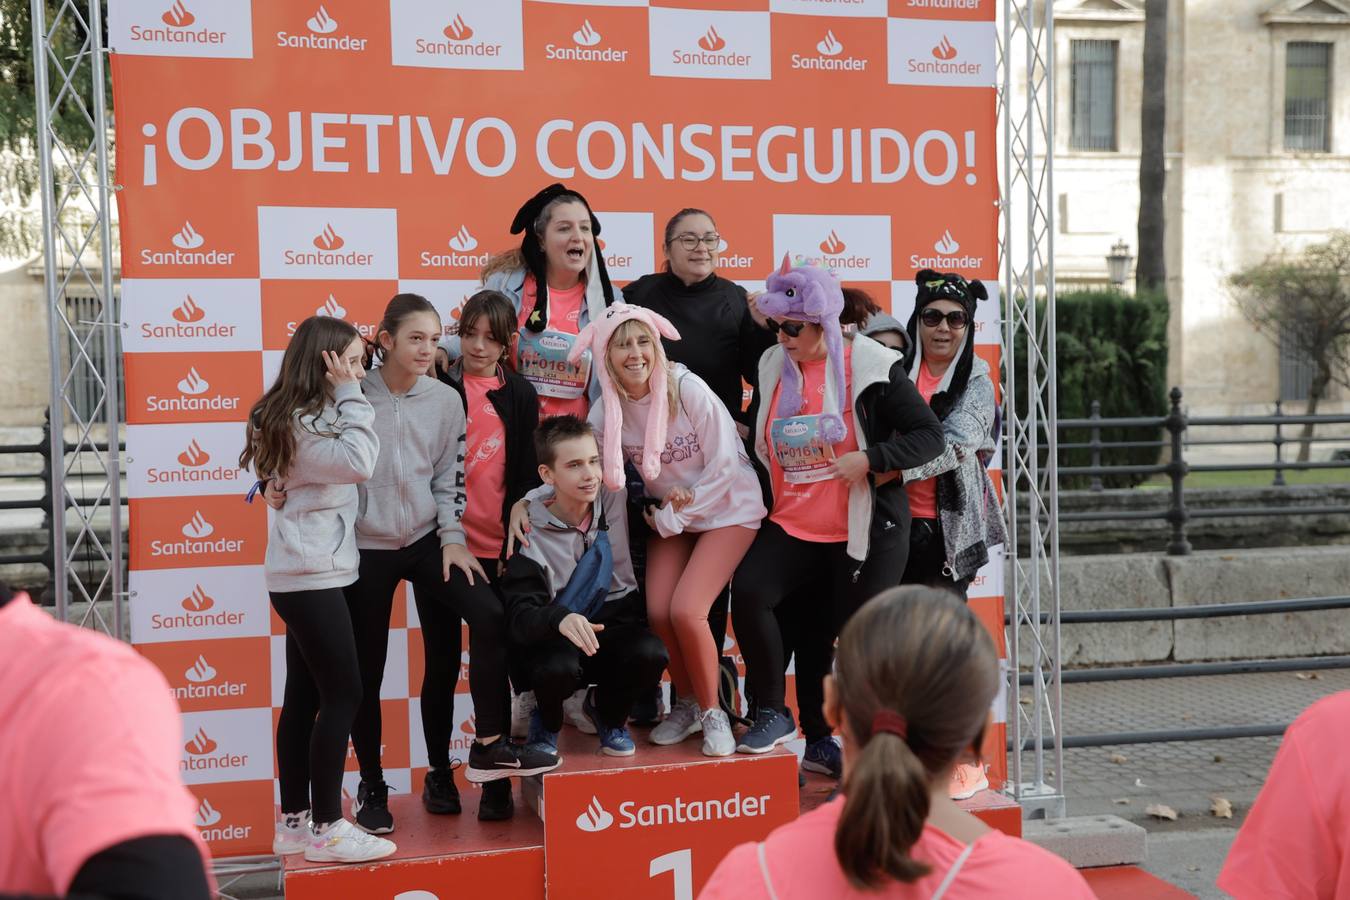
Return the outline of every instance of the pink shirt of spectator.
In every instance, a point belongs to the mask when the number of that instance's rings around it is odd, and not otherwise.
[[[1343,750],[1350,738],[1350,690],[1319,700],[1297,717],[1285,734],[1266,781],[1235,840],[1217,880],[1218,887],[1240,900],[1293,900],[1327,900],[1350,897],[1350,768]]]
[[[126,841],[153,835],[182,835],[195,842],[207,863],[210,856],[194,825],[195,801],[177,775],[182,739],[179,711],[163,675],[128,646],[106,636],[59,623],[20,594],[0,609],[0,761],[0,821],[26,825],[6,828],[0,847],[0,893],[65,894],[84,863],[99,852]]]
[[[759,843],[736,846],[721,862],[699,896],[701,900],[813,900],[820,898],[853,898],[875,900],[930,900],[968,847],[931,825],[926,827],[910,855],[931,865],[930,874],[911,884],[895,883],[873,892],[858,891],[849,885],[834,855],[834,835],[844,802],[842,796],[773,831],[764,843],[764,867],[759,860]],[[971,850],[945,888],[942,900],[971,900],[997,897],[1001,900],[1080,900],[1095,898],[1081,875],[1063,859],[1039,847],[991,830],[969,845]],[[765,884],[765,869],[772,884],[772,894]]]

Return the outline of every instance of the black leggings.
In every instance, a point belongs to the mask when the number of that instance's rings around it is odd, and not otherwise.
[[[954,580],[943,572],[947,558],[944,535],[940,519],[914,518],[911,524],[910,550],[902,580],[902,584],[920,584],[950,591],[957,594],[963,600],[968,600],[968,588],[973,579],[969,577]]]
[[[363,780],[376,781],[383,778],[380,756],[382,725],[379,688],[384,676],[391,608],[395,590],[402,579],[411,582],[423,636],[425,667],[421,691],[421,713],[430,766],[439,768],[449,764],[448,748],[452,726],[454,694],[460,667],[461,645],[460,620],[467,621],[470,631],[470,690],[473,698],[477,733],[503,735],[510,712],[506,676],[506,643],[504,609],[494,589],[476,575],[472,587],[461,570],[452,568],[450,582],[443,581],[441,548],[435,531],[399,550],[361,550],[358,580],[346,589],[364,695],[350,732]]]
[[[596,636],[600,647],[594,656],[586,656],[561,634],[540,645],[522,651],[523,663],[528,669],[543,726],[554,733],[562,728],[562,702],[579,688],[592,684],[596,685],[595,703],[598,717],[606,727],[619,727],[627,721],[635,700],[657,685],[668,661],[667,653],[660,639],[643,624],[610,624]]]
[[[347,738],[363,695],[351,622],[341,587],[321,590],[268,593],[273,607],[286,626],[286,683],[276,734],[276,744],[282,813],[298,813],[310,808],[314,823],[332,823],[341,817],[341,781],[345,763]]]
[[[813,741],[831,734],[823,716],[823,679],[832,666],[834,640],[848,619],[868,600],[881,591],[899,583],[908,551],[907,533],[900,528],[883,540],[873,539],[867,560],[861,565],[847,555],[845,542],[826,543],[806,541],[787,534],[780,526],[766,518],[752,546],[735,572],[732,587],[732,616],[746,667],[747,688],[758,705],[785,710],[787,652],[795,650],[797,699],[806,739]]]

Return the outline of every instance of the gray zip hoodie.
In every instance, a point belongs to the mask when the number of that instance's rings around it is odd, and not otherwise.
[[[287,491],[287,503],[273,515],[264,564],[267,590],[280,593],[343,587],[357,580],[359,556],[354,536],[358,505],[358,484],[371,477],[381,446],[374,427],[375,413],[356,382],[337,386],[332,400],[314,417],[295,417],[295,452],[290,469],[279,485]]]
[[[516,552],[540,565],[550,595],[555,596],[570,579],[579,559],[598,535],[601,503],[609,531],[613,562],[613,572],[607,602],[621,599],[636,589],[637,585],[630,557],[627,524],[626,491],[612,491],[602,488],[586,533],[564,522],[553,514],[550,503],[554,496],[554,487],[542,484],[526,495],[530,528],[528,547],[522,547]]]
[[[466,543],[461,522],[466,500],[464,466],[466,419],[462,401],[455,390],[431,377],[419,377],[404,395],[392,394],[384,380],[382,367],[372,370],[364,381],[364,392],[374,411],[375,430],[381,435],[380,450],[372,476],[360,488],[359,516],[356,521],[356,546],[361,549],[398,550],[437,530],[441,546]]]

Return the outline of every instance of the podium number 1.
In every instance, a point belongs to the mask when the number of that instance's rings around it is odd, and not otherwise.
[[[670,871],[673,875],[674,883],[673,900],[693,900],[691,849],[682,849],[651,859],[649,866],[649,879]]]

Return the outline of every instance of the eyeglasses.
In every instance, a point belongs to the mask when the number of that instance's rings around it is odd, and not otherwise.
[[[772,333],[777,334],[780,330],[789,336],[795,338],[799,336],[807,323],[787,321],[780,322],[771,318],[767,318],[766,323],[769,329]]]
[[[938,310],[930,307],[923,310],[920,315],[920,320],[923,325],[932,328],[938,327],[944,319],[951,330],[959,330],[965,328],[968,322],[967,313],[961,310],[950,311],[945,314]]]
[[[700,236],[692,234],[681,234],[672,239],[669,243],[677,243],[688,252],[696,249],[700,243],[711,250],[715,250],[720,244],[721,236],[715,232]]]

